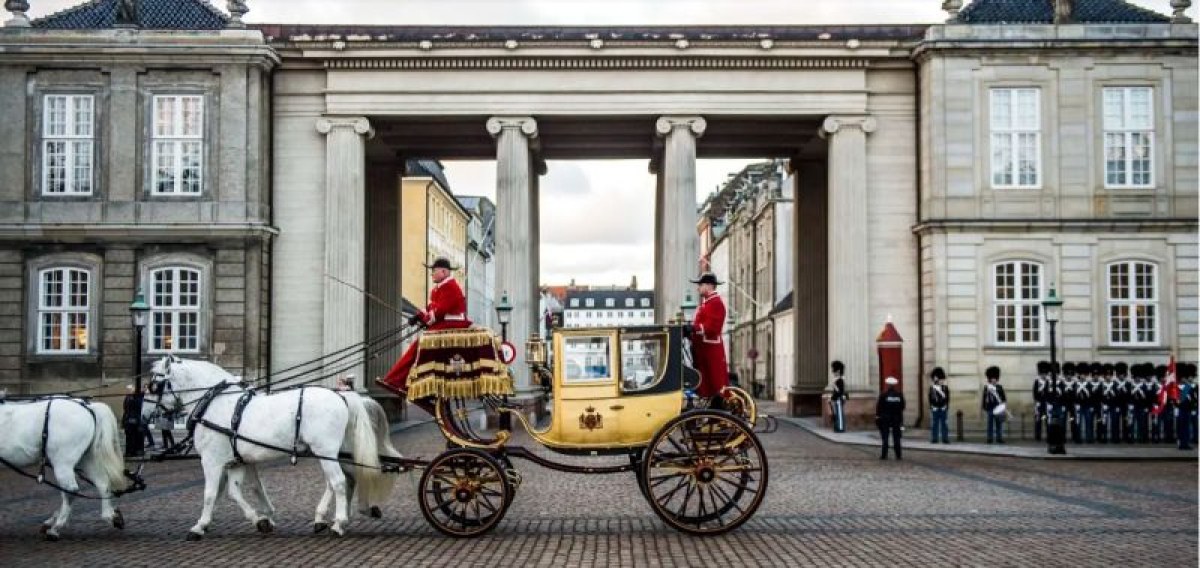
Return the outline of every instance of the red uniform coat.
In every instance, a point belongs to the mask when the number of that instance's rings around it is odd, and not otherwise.
[[[466,315],[466,300],[461,288],[452,276],[433,286],[430,295],[430,300],[425,310],[416,314],[426,325],[428,330],[460,329],[469,327],[471,322]],[[419,341],[414,341],[383,378],[383,382],[395,390],[405,391],[408,377],[415,360]]]
[[[722,390],[729,385],[728,369],[723,342],[723,327],[726,317],[726,308],[719,294],[715,292],[702,299],[692,324],[693,329],[692,342],[693,365],[702,378],[696,392],[700,397],[711,397],[721,394]]]

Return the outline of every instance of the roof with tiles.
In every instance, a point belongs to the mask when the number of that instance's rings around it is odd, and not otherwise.
[[[1054,0],[976,0],[959,12],[960,23],[977,24],[1048,24],[1054,21]],[[1072,18],[1075,23],[1095,24],[1110,23],[1166,23],[1171,19],[1166,16],[1128,3],[1122,0],[1075,0]]]
[[[136,22],[139,28],[155,30],[218,30],[226,27],[228,20],[226,15],[204,0],[139,0],[136,4]],[[93,0],[32,21],[32,27],[46,29],[65,29],[76,30],[107,29],[115,27],[120,0]]]

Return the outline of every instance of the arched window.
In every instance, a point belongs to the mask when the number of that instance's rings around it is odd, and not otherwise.
[[[1109,330],[1109,341],[1111,345],[1133,346],[1158,344],[1158,320],[1157,265],[1142,261],[1119,261],[1107,264],[1107,307]]]
[[[202,286],[200,270],[184,266],[167,266],[150,271],[151,292],[150,296],[151,318],[150,352],[199,352],[201,332],[201,304]]]
[[[44,354],[76,354],[87,353],[91,332],[91,294],[93,289],[92,274],[89,270],[75,267],[55,266],[38,271],[37,330],[37,352]]]
[[[1005,261],[993,265],[993,318],[994,340],[997,345],[1026,346],[1042,345],[1042,327],[1043,323],[1041,302],[1043,295],[1043,269],[1041,264],[1027,261]]]

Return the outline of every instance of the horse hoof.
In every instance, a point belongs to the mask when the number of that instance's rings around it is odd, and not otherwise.
[[[382,518],[382,513],[381,509],[377,506],[371,506],[368,513],[371,518],[377,519]]]
[[[203,535],[199,533],[189,531],[186,537],[186,541],[193,542],[202,540]]]
[[[111,522],[113,527],[120,530],[125,528],[125,522],[122,513],[118,510],[116,510],[113,517]]]
[[[327,523],[322,522],[318,522],[313,524],[313,530],[314,534],[319,534],[329,529],[331,526]]]
[[[332,532],[336,534],[338,536],[344,536],[346,532],[345,529],[344,529],[336,525],[332,527]]]
[[[256,526],[257,531],[264,534],[268,534],[272,532],[274,527],[270,520],[265,518],[257,520],[255,527]]]
[[[51,525],[47,524],[41,524],[39,528],[39,532],[44,535],[50,529]]]
[[[60,535],[50,532],[45,532],[44,539],[48,542],[58,542],[60,539]]]

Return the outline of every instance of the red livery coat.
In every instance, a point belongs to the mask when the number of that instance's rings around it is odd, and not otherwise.
[[[470,327],[472,322],[466,316],[466,299],[461,287],[452,276],[433,286],[426,309],[416,314],[430,330],[460,329]],[[384,377],[382,381],[395,390],[404,391],[406,388],[408,376],[415,361],[419,342],[415,340]]]
[[[726,317],[726,309],[721,297],[715,292],[702,299],[692,323],[693,330],[692,343],[693,365],[702,378],[696,392],[700,397],[711,397],[721,394],[722,390],[729,385],[728,369],[723,342],[723,328]]]

